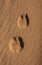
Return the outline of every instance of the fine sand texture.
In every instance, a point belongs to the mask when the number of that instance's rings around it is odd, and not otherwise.
[[[0,65],[42,65],[42,0],[0,0]],[[14,54],[14,53],[13,54],[9,48],[9,40],[15,36],[16,37],[20,36],[20,38],[21,36],[24,42],[24,48],[20,51],[19,52]],[[21,13],[24,17],[26,13],[27,14],[29,18],[29,23],[27,27],[25,28],[19,28],[18,25],[17,21],[18,23],[18,19],[21,15]],[[20,48],[18,47],[17,47],[18,49]],[[25,18],[24,21],[25,23]],[[16,46],[15,44],[15,46],[14,49]],[[22,20],[21,22],[23,22]],[[14,50],[12,51],[14,52]]]

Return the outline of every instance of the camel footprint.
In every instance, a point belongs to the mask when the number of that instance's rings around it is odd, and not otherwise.
[[[17,53],[23,49],[24,47],[24,43],[22,37],[18,36],[19,37],[14,37],[9,40],[9,50],[13,53]]]
[[[24,43],[22,37],[18,36],[17,38],[16,36],[12,38],[9,40],[9,48],[12,53],[17,53],[22,49],[24,48]],[[18,27],[23,29],[27,27],[29,24],[29,19],[27,13],[25,16],[23,15],[20,16],[17,21],[17,25]]]
[[[27,14],[24,16],[25,15],[21,15],[19,18],[18,16],[17,25],[19,28],[23,28],[24,29],[25,27],[26,29],[29,24],[29,18]]]

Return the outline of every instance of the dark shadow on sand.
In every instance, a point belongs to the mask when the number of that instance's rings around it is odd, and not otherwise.
[[[21,48],[24,48],[24,43],[22,37],[19,36],[18,39],[19,39]]]

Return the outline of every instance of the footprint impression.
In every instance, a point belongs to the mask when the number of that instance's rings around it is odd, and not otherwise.
[[[21,15],[19,18],[18,16],[17,25],[20,29],[21,28],[27,28],[27,27],[29,24],[29,18],[27,14],[25,16]]]
[[[19,37],[14,36],[16,37],[10,38],[9,43],[9,48],[12,53],[17,53],[24,48],[24,43],[22,37],[18,36]],[[26,28],[29,24],[29,19],[27,13],[25,16],[21,15],[18,19],[17,22],[17,26],[21,29],[22,27],[22,29]]]
[[[23,49],[24,47],[24,43],[22,37],[18,36],[20,37],[14,37],[9,40],[9,50],[13,53],[17,53]]]

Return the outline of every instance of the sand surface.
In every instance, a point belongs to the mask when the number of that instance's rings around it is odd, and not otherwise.
[[[0,0],[0,65],[42,65],[42,0]],[[11,51],[9,51],[9,39],[14,36],[21,36],[23,38],[24,44],[24,49],[17,54],[13,55],[15,54],[11,53]],[[20,15],[23,14],[23,15],[27,13],[29,17],[29,24],[27,28],[26,29],[22,29],[18,28],[17,24],[17,20]]]

